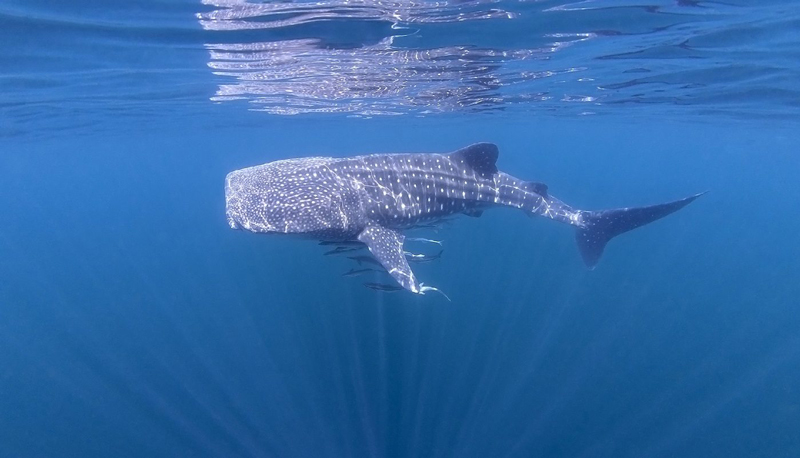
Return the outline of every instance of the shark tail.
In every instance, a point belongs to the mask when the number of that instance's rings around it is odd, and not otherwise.
[[[595,267],[603,253],[605,246],[613,237],[660,219],[684,207],[705,193],[700,193],[689,197],[668,203],[644,207],[625,208],[595,211],[580,211],[580,217],[582,225],[577,228],[576,237],[576,242],[581,255],[587,267],[591,269]]]

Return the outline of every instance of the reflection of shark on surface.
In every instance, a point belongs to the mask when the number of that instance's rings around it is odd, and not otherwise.
[[[226,177],[226,210],[228,223],[233,228],[259,233],[297,234],[335,244],[339,242],[360,242],[365,244],[376,261],[405,289],[420,294],[436,289],[418,282],[409,265],[403,245],[405,238],[401,231],[429,225],[453,215],[462,214],[477,217],[486,209],[501,206],[519,208],[531,215],[541,216],[576,227],[576,240],[581,256],[588,267],[593,268],[599,260],[608,241],[615,236],[659,219],[684,207],[697,198],[699,194],[669,203],[646,207],[591,211],[575,209],[549,194],[547,186],[541,183],[525,181],[499,171],[496,166],[498,150],[494,144],[479,143],[448,154],[389,154],[340,158],[318,157],[282,160],[231,172]]]

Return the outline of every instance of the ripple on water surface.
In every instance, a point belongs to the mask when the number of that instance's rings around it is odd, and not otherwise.
[[[251,2],[243,1],[203,0],[214,10],[196,14],[201,25],[214,39],[207,42],[210,58],[209,66],[219,78],[219,89],[210,99],[217,102],[246,101],[251,109],[277,114],[334,112],[362,115],[426,114],[459,111],[504,111],[533,110],[571,115],[604,113],[620,105],[645,107],[658,113],[724,113],[734,116],[792,116],[800,105],[800,92],[793,83],[800,75],[795,47],[800,14],[780,2],[752,6],[692,1],[646,2],[627,1],[533,2],[472,0],[431,2],[385,1]]]
[[[223,106],[281,115],[301,114],[362,116],[397,115],[429,116],[448,113],[539,114],[566,116],[606,114],[681,118],[710,115],[732,118],[798,119],[800,104],[800,11],[791,1],[747,2],[599,0],[578,2],[485,0],[417,1],[338,0],[263,2],[236,0],[98,2],[89,0],[64,5],[32,1],[10,0],[0,5],[0,39],[5,44],[1,65],[0,136],[73,128],[96,129],[110,120],[129,119],[163,125],[165,119],[218,116]]]

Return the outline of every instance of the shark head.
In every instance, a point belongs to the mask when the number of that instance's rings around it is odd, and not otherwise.
[[[329,234],[338,234],[348,229],[348,225],[354,222],[352,217],[357,201],[348,197],[348,189],[335,179],[322,176],[312,160],[302,160],[304,166],[292,161],[280,161],[234,171],[227,175],[225,187],[227,222],[231,228],[260,233],[289,234],[323,237]]]

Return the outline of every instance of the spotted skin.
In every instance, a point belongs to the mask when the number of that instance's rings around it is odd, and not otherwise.
[[[427,153],[370,155],[347,158],[318,157],[282,160],[231,172],[226,176],[226,211],[229,227],[259,233],[295,234],[328,242],[360,241],[403,288],[415,293],[426,291],[411,270],[404,254],[402,230],[431,225],[457,213],[478,217],[484,209],[500,206],[519,208],[529,213],[572,225],[579,229],[587,227],[586,216],[592,213],[574,209],[548,194],[546,185],[521,180],[496,169],[497,147],[489,143],[479,143],[448,154]],[[594,232],[586,236],[598,237]]]

